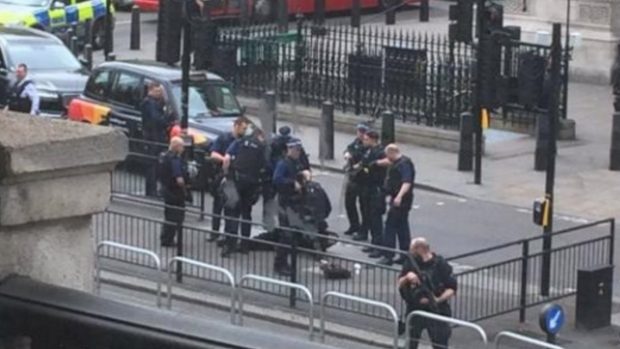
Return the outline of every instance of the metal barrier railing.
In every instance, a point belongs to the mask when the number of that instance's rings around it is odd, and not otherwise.
[[[327,298],[332,297],[344,299],[369,305],[376,307],[382,308],[386,310],[390,313],[393,318],[394,324],[393,336],[394,336],[393,348],[398,349],[398,340],[399,336],[398,331],[398,321],[399,317],[395,309],[389,304],[372,300],[338,292],[330,291],[323,294],[321,298],[320,315],[320,333],[321,341],[324,342],[325,340],[325,305]]]
[[[494,340],[495,344],[495,349],[500,348],[500,343],[503,338],[511,338],[518,341],[525,343],[531,344],[541,348],[556,349],[563,349],[565,348],[552,344],[548,343],[528,337],[522,335],[507,331],[502,332],[498,333]]]
[[[230,309],[231,323],[235,324],[234,323],[235,317],[235,308],[236,286],[234,277],[230,271],[224,268],[190,259],[182,257],[173,257],[168,263],[167,274],[168,272],[167,291],[167,308],[171,310],[172,300],[172,279],[173,281],[172,272],[172,265],[177,262],[192,265],[201,268],[218,272],[224,274],[228,278],[231,288],[231,304]]]
[[[300,290],[306,294],[309,304],[309,337],[311,341],[313,339],[314,323],[314,303],[312,295],[309,289],[305,286],[300,284],[288,282],[276,279],[250,274],[242,276],[239,282],[238,293],[239,317],[239,325],[243,326],[243,304],[244,306],[243,293],[244,285],[247,281],[252,280],[265,283],[269,283],[286,287]]]
[[[469,322],[457,319],[428,312],[417,310],[419,311],[414,311],[407,315],[406,319],[405,332],[406,332],[405,337],[406,340],[405,345],[406,348],[411,340],[410,331],[411,333],[411,320],[415,317],[421,317],[462,327],[470,328],[478,333],[484,344],[484,347],[488,347],[488,338],[484,329],[480,326],[476,324]]]
[[[160,258],[152,251],[111,241],[102,241],[97,244],[95,254],[95,290],[96,294],[100,294],[100,287],[101,281],[100,275],[101,271],[100,252],[105,246],[112,248],[124,250],[148,256],[152,258],[155,263],[157,271],[156,285],[157,289],[156,294],[156,299],[157,307],[161,307],[161,275],[162,271]]]

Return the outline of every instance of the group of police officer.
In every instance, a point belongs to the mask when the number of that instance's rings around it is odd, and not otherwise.
[[[347,182],[345,194],[345,206],[350,226],[344,235],[352,235],[352,239],[358,241],[367,241],[370,233],[370,241],[372,245],[386,247],[382,249],[369,247],[362,249],[372,258],[382,258],[377,262],[384,265],[401,264],[405,261],[401,258],[394,260],[394,253],[388,249],[395,249],[397,240],[402,251],[407,251],[410,239],[410,230],[408,216],[413,204],[413,188],[415,176],[415,168],[411,159],[401,153],[396,144],[389,144],[384,148],[380,145],[378,132],[372,130],[365,124],[358,124],[357,129],[357,135],[353,142],[349,144],[344,154],[346,162]],[[383,222],[383,216],[386,212],[386,197],[388,209],[385,224]],[[361,213],[361,221],[358,212],[358,202]]]

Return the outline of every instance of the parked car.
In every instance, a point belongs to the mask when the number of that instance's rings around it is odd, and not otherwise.
[[[40,105],[41,114],[45,116],[59,116],[63,114],[69,101],[80,94],[84,89],[89,73],[81,63],[59,39],[53,35],[42,31],[28,28],[0,27],[0,105],[5,103],[9,87],[14,83],[16,69],[18,64],[23,63],[28,66],[28,78],[34,81],[41,100]]]
[[[181,110],[181,69],[149,61],[117,61],[103,63],[94,69],[81,96],[71,101],[68,114],[69,119],[93,124],[108,125],[122,129],[131,139],[142,139],[142,126],[140,106],[146,95],[147,85],[151,82],[158,82],[163,86],[166,103],[166,109],[171,115],[172,119],[180,120]],[[195,71],[190,73],[188,133],[194,137],[194,144],[201,147],[207,144],[221,134],[230,131],[234,119],[243,114],[243,109],[238,102],[233,91],[232,85],[216,75],[205,71]]]
[[[84,33],[83,26],[87,20],[90,20],[93,42],[93,47],[96,49],[102,48],[104,35],[104,21],[106,13],[106,0],[0,0],[0,26],[23,26],[42,30],[57,34],[64,34],[69,27],[77,26],[79,35]],[[111,6],[112,14],[115,7]]]

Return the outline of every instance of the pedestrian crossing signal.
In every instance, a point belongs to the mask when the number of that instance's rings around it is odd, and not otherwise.
[[[490,122],[488,109],[484,108],[482,108],[481,113],[481,124],[483,129],[485,129],[489,128],[489,122]]]
[[[537,225],[545,227],[549,224],[549,217],[550,201],[546,198],[542,199],[535,199],[533,207],[533,222]]]

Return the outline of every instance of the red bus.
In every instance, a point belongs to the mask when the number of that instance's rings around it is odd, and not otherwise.
[[[241,0],[208,0],[212,2],[211,14],[212,18],[237,18],[240,14],[240,8]],[[247,0],[250,14],[253,18],[263,19],[275,12],[278,0]],[[314,12],[315,0],[288,0],[288,9],[290,14],[302,13],[306,14]],[[362,9],[377,9],[386,8],[394,4],[404,1],[408,3],[414,3],[420,0],[361,0]],[[351,9],[353,0],[325,0],[326,12],[346,11]],[[159,10],[159,0],[134,0],[134,3],[143,11],[151,12]],[[175,1],[173,0],[160,0],[163,1]]]

